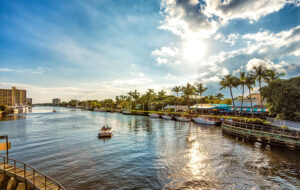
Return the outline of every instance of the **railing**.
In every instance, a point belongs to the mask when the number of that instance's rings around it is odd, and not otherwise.
[[[26,183],[26,181],[31,183],[36,188],[48,190],[47,189],[61,190],[65,190],[65,188],[58,182],[54,180],[46,175],[35,169],[29,165],[24,163],[7,157],[1,156],[0,155],[0,160],[3,160],[3,163],[0,162],[1,168],[4,172],[5,173],[9,173],[15,177],[20,177],[24,179]]]
[[[300,130],[300,122],[289,121],[287,120],[283,120],[272,118],[267,117],[266,119],[274,125],[280,127],[283,125],[287,125],[285,126],[295,128],[299,130]]]
[[[300,131],[296,130],[284,129],[278,127],[272,126],[261,125],[245,123],[246,122],[237,122],[231,121],[225,120],[227,121],[223,121],[223,122],[232,126],[234,126],[247,129],[253,130],[266,132],[278,134],[288,136],[299,138],[300,136]]]

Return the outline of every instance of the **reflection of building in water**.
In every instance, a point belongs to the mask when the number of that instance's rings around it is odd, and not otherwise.
[[[22,90],[15,88],[17,87],[12,87],[12,89],[0,89],[0,104],[11,106],[26,105],[26,90]]]

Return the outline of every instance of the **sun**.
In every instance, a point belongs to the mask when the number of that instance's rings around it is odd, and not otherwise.
[[[190,39],[192,40],[188,40],[183,43],[183,55],[186,60],[192,63],[195,63],[201,60],[204,56],[206,52],[205,44],[202,41],[198,40],[194,40]]]

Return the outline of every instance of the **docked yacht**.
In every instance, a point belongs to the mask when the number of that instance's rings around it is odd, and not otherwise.
[[[178,121],[185,122],[189,122],[192,120],[190,118],[180,117],[176,117],[174,118]]]
[[[159,115],[155,113],[147,114],[150,116],[148,117],[155,118],[159,118],[160,116]]]
[[[214,121],[202,118],[198,117],[200,118],[194,118],[193,121],[200,124],[213,125],[217,124],[216,123],[216,121]]]
[[[172,117],[168,115],[162,115],[161,117],[166,120],[172,120]]]

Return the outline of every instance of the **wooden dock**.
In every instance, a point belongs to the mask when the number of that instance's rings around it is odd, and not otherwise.
[[[46,190],[65,190],[65,188],[59,183],[44,174],[30,166],[22,162],[2,156],[0,156],[0,171],[5,175],[13,178],[19,181],[24,183],[33,189]]]
[[[263,143],[274,145],[285,146],[291,147],[296,149],[300,149],[300,131],[295,130],[283,129],[279,127],[269,126],[258,125],[239,122],[227,121],[226,121],[222,123],[222,131],[229,134],[243,138],[256,141]]]

